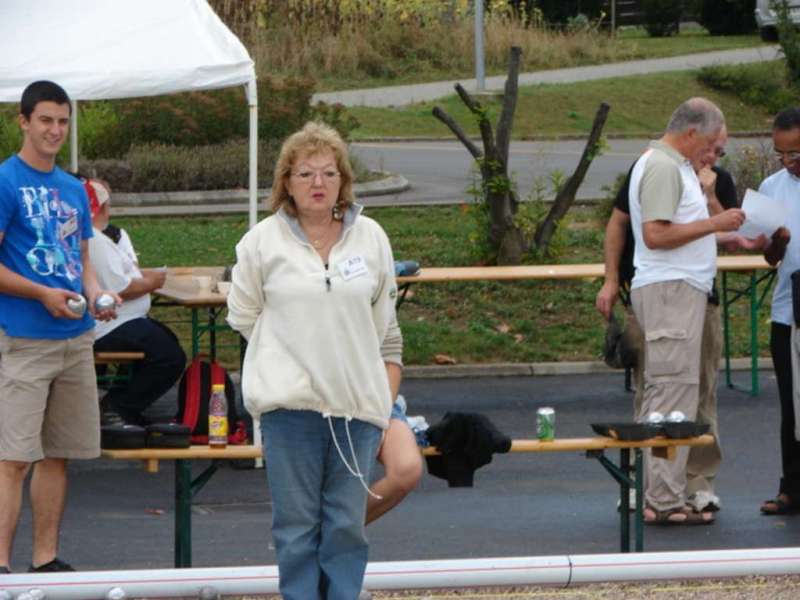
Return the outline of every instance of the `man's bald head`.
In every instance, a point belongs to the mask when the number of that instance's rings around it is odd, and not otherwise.
[[[725,124],[724,114],[712,101],[702,97],[693,97],[682,103],[673,113],[667,125],[667,134],[678,135],[688,132],[689,129],[693,129],[701,135],[709,135],[718,133]]]

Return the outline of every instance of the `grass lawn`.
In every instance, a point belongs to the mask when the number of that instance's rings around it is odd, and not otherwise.
[[[602,283],[598,281],[549,281],[430,284],[414,286],[398,313],[405,340],[405,364],[432,364],[435,354],[446,354],[461,363],[590,360],[598,359],[604,336],[604,325],[594,308],[594,297]],[[234,262],[234,246],[246,229],[246,216],[167,218],[126,218],[113,221],[130,232],[144,266],[226,265]],[[478,233],[475,220],[461,207],[428,207],[424,208],[370,208],[368,214],[380,222],[391,238],[396,258],[417,259],[424,266],[462,266],[480,264],[471,238]],[[603,222],[593,210],[573,209],[568,230],[568,243],[562,256],[552,262],[575,263],[601,261]],[[733,355],[747,355],[749,324],[745,303],[738,303],[733,310]],[[230,345],[220,351],[222,359],[230,367],[237,367],[236,338],[228,333],[219,342]],[[159,308],[156,316],[168,321],[186,320],[188,310]],[[760,313],[761,347],[766,351],[769,308],[767,303]],[[189,326],[184,322],[173,324],[188,351]],[[743,285],[744,280],[734,276],[733,285]]]
[[[616,78],[570,84],[526,86],[520,88],[513,129],[514,139],[520,139],[541,136],[587,135],[600,102],[606,101],[612,107],[603,134],[648,135],[661,130],[677,105],[687,98],[698,95],[706,96],[717,103],[726,115],[729,131],[748,131],[770,129],[773,115],[762,108],[746,105],[741,99],[703,85],[691,71]],[[477,122],[458,97],[454,95],[436,102],[422,103],[395,109],[355,107],[348,110],[362,123],[351,135],[354,140],[387,136],[394,137],[453,137],[449,129],[432,115],[432,107],[439,105],[458,121],[468,133],[478,136]],[[495,123],[501,106],[498,100],[485,102]]]

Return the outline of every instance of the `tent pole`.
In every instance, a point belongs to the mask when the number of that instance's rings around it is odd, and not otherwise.
[[[78,104],[76,100],[71,100],[71,105],[70,134],[70,170],[73,172],[78,172]]]
[[[258,219],[257,210],[257,199],[258,171],[257,162],[258,140],[258,109],[256,80],[254,79],[247,83],[246,89],[249,107],[249,228],[255,227]]]

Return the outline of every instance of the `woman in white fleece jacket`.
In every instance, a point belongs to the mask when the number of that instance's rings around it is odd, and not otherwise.
[[[310,123],[285,141],[276,166],[271,201],[274,215],[262,221],[239,241],[228,302],[228,322],[249,341],[242,372],[242,393],[247,410],[260,419],[269,486],[273,503],[272,531],[278,560],[281,594],[288,600],[330,599],[353,600],[359,595],[367,560],[364,520],[369,473],[400,382],[402,341],[395,313],[396,288],[393,257],[387,236],[376,222],[360,214],[361,207],[353,203],[352,180],[346,145],[334,130],[322,124]]]

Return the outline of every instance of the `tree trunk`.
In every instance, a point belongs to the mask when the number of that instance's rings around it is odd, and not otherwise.
[[[534,237],[534,246],[547,255],[549,246],[558,224],[574,202],[576,194],[585,177],[587,171],[592,161],[598,153],[600,137],[610,109],[609,105],[603,102],[597,111],[590,134],[580,160],[573,174],[557,195],[553,205],[547,215],[537,227]]]

